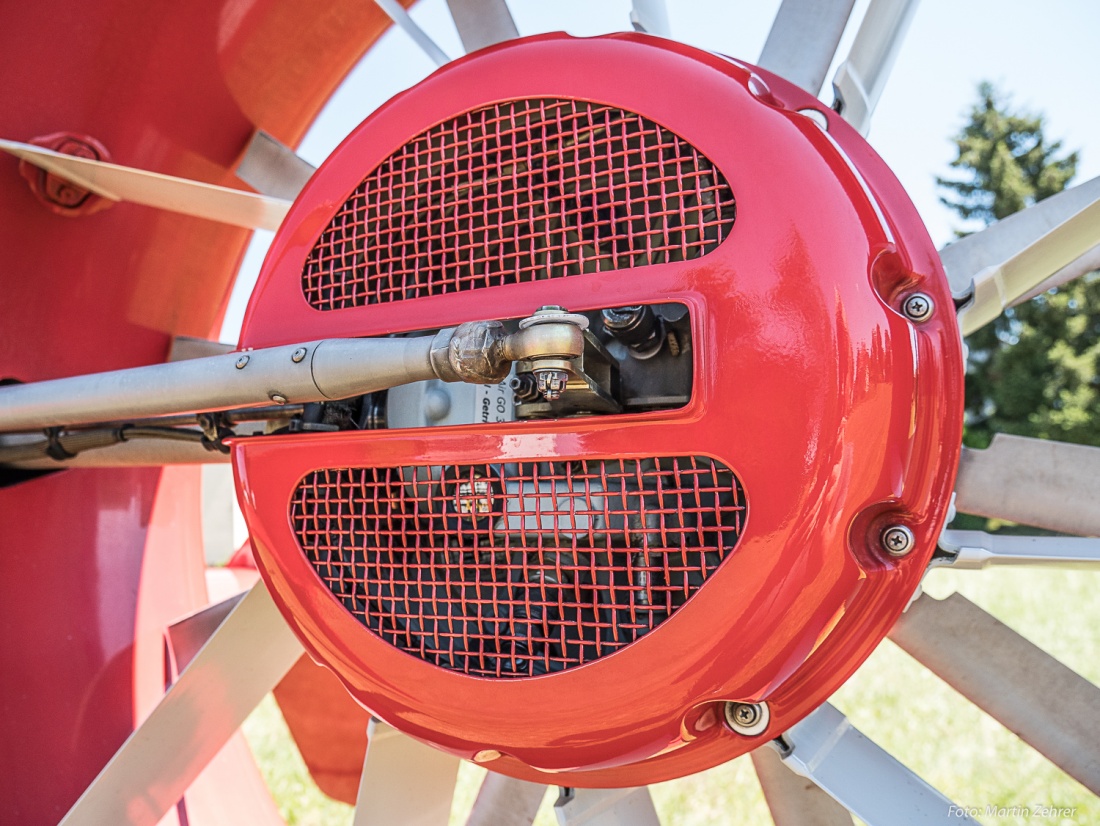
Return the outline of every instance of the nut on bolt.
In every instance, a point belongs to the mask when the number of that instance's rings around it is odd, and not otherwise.
[[[759,735],[766,730],[770,722],[770,713],[766,703],[726,702],[724,709],[724,715],[727,726],[736,733],[749,737]]]
[[[908,554],[913,548],[915,544],[915,538],[911,530],[903,525],[892,525],[884,529],[881,535],[881,543],[884,550],[893,557],[902,557]]]
[[[903,303],[903,311],[907,318],[915,322],[922,322],[930,318],[934,310],[934,304],[930,296],[924,293],[917,292],[908,296]]]

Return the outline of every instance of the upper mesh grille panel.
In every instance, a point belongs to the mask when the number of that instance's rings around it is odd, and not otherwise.
[[[307,260],[302,277],[303,294],[314,309],[331,310],[451,293],[469,289],[698,258],[717,247],[731,230],[735,211],[733,193],[713,164],[684,139],[640,115],[611,107],[575,100],[529,99],[502,103],[469,112],[431,128],[403,146],[362,181],[322,233]]]
[[[532,677],[584,664],[623,648],[659,625],[689,599],[737,544],[746,512],[740,485],[732,472],[714,460],[692,457],[637,460],[590,460],[567,463],[523,462],[501,465],[327,469],[312,472],[299,483],[289,508],[293,527],[308,560],[329,589],[360,622],[391,645],[441,667],[473,675],[495,678]]]

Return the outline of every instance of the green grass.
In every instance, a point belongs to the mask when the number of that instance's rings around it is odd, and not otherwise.
[[[1077,808],[1074,817],[1057,821],[1041,817],[981,817],[986,824],[1100,824],[1100,801],[887,641],[880,647],[860,670],[832,699],[856,726],[956,802],[965,805],[1006,807],[1042,804]],[[1078,571],[996,569],[970,572],[932,571],[924,586],[930,595],[942,598],[956,589],[1094,683],[1100,684],[1100,600],[1093,598],[1100,576]],[[651,787],[664,826],[710,826],[714,824],[767,824],[771,822],[749,760],[742,758],[692,777]],[[270,696],[245,724],[245,732],[287,823],[314,826],[351,823],[351,808],[324,798],[310,780]],[[462,765],[451,821],[456,826],[463,823],[485,770],[469,764]],[[549,791],[536,822],[540,826],[553,826],[552,795]]]

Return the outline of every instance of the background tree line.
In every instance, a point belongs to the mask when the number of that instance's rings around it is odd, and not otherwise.
[[[1100,446],[1100,379],[1096,368],[1100,349],[1100,277],[1092,273],[1009,310],[995,322],[968,337],[969,359],[966,380],[967,411],[965,444],[978,448],[987,446],[994,433],[1000,432]],[[956,172],[949,178],[936,178],[945,193],[940,199],[971,227],[992,223],[1065,189],[1077,172],[1078,152],[1062,153],[1062,143],[1045,137],[1043,115],[1017,110],[1010,99],[987,82],[982,84],[966,125],[955,138],[957,157],[950,165]]]

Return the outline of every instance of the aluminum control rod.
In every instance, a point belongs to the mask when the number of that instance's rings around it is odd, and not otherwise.
[[[431,379],[489,384],[503,380],[514,360],[533,360],[538,375],[540,359],[554,366],[545,371],[552,379],[560,370],[562,360],[579,356],[583,350],[583,334],[588,320],[554,307],[544,308],[522,322],[520,331],[506,336],[499,321],[472,322],[441,331],[434,336],[376,339],[329,339],[54,380],[0,387],[0,432],[38,430],[49,427],[262,405],[326,401],[358,396],[412,382]]]

